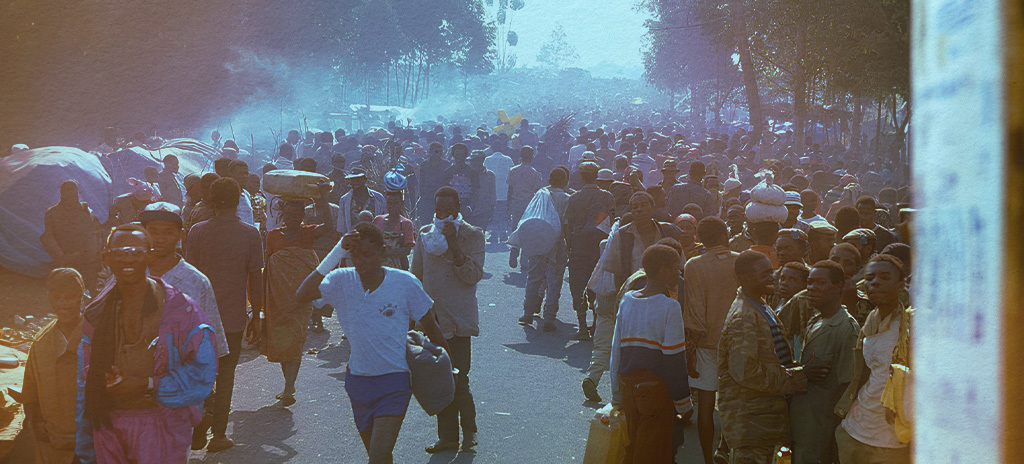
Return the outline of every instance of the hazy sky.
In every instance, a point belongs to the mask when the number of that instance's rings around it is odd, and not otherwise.
[[[643,35],[646,31],[642,25],[647,15],[634,10],[638,0],[525,0],[525,7],[512,15],[512,29],[519,35],[519,44],[513,49],[517,55],[517,65],[533,67],[536,63],[536,55],[557,24],[562,24],[569,42],[576,47],[580,59],[578,66],[584,68],[590,67],[604,61],[620,66],[642,68],[640,51]]]

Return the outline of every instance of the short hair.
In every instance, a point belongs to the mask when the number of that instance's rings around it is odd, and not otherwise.
[[[679,265],[680,255],[671,246],[660,244],[655,244],[645,250],[642,257],[641,263],[644,270],[648,275],[661,271],[667,268],[677,269]]]
[[[829,254],[836,250],[843,250],[852,253],[856,257],[858,265],[859,265],[863,262],[863,258],[860,253],[858,249],[854,246],[846,242],[840,242],[832,247]]]
[[[895,242],[884,247],[880,253],[893,256],[900,260],[904,265],[906,267],[912,267],[912,254],[911,247],[905,243]]]
[[[470,153],[467,145],[463,143],[456,143],[449,148],[449,150],[453,155],[453,157],[456,150],[462,151],[465,151],[467,158]]]
[[[460,202],[459,194],[457,190],[450,186],[443,186],[436,191],[434,196],[435,200],[439,198],[451,198],[455,203],[457,207],[461,207]]]
[[[551,186],[558,187],[565,187],[568,182],[568,177],[566,174],[564,169],[560,166],[554,168],[550,171],[548,179]]]
[[[171,154],[169,154],[163,157],[163,163],[166,163],[172,160],[176,162],[178,161],[178,159],[175,155]]]
[[[74,288],[77,286],[78,290],[84,291],[84,282],[80,273],[76,269],[64,267],[59,267],[50,271],[47,277],[46,282],[47,291],[51,292],[60,289],[64,289],[69,287]]]
[[[653,206],[654,204],[654,200],[652,195],[645,191],[636,191],[630,198],[629,202],[632,203],[633,199],[638,197],[642,198],[646,198]]]
[[[873,210],[876,206],[876,203],[873,197],[867,196],[866,195],[860,197],[855,203],[858,208],[863,204],[870,204],[870,206]]]
[[[248,164],[244,161],[237,159],[236,160],[232,160],[228,166],[228,169],[232,170],[236,169],[240,167],[244,167],[248,172]]]
[[[300,170],[310,172],[316,172],[317,168],[317,162],[312,158],[305,157],[297,160],[294,164],[297,170]]]
[[[709,216],[700,220],[697,225],[697,236],[704,245],[709,245],[719,237],[723,236],[728,238],[728,227],[722,219],[716,216]]]
[[[428,150],[432,150],[436,148],[442,150],[443,153],[444,148],[443,144],[442,144],[438,142],[433,142],[429,144],[428,149]]]
[[[769,258],[764,254],[757,251],[748,249],[740,253],[734,264],[734,271],[737,276],[752,273],[754,264],[762,260],[766,260]]]
[[[217,174],[221,176],[225,176],[226,175],[232,160],[226,157],[222,157],[214,160],[214,169]]]
[[[199,184],[202,189],[209,189],[215,181],[221,178],[218,174],[214,173],[205,173],[200,179]]]
[[[800,261],[792,261],[783,265],[783,269],[791,269],[795,270],[799,272],[803,275],[803,279],[807,279],[809,275],[810,269],[806,264]]]
[[[690,203],[685,205],[682,212],[690,214],[695,217],[703,217],[704,213],[703,208],[699,205],[694,203]]]
[[[338,164],[345,165],[347,161],[343,153],[334,153],[331,158],[332,165],[333,164]]]
[[[526,157],[532,159],[535,153],[535,152],[534,148],[528,145],[524,146],[520,149],[520,158]]]
[[[290,158],[294,158],[295,153],[294,148],[291,144],[287,143],[282,143],[279,147],[279,155],[283,157]],[[285,156],[286,152],[289,156]]]
[[[365,240],[370,243],[382,247],[384,246],[384,240],[382,231],[372,224],[367,222],[356,223],[354,227],[355,232],[358,234],[361,240]]]
[[[904,264],[899,258],[890,254],[881,253],[873,256],[868,262],[868,264],[879,262],[885,262],[890,264],[896,268],[899,273],[899,277],[901,281],[905,280],[907,276]]]
[[[665,195],[666,193],[664,189],[661,185],[655,185],[650,187],[649,187],[645,190],[653,197],[657,195]]]
[[[121,232],[141,232],[145,237],[148,244],[152,245],[152,240],[148,231],[142,226],[136,223],[127,223],[112,228],[105,241],[105,248],[109,249],[112,241],[116,233]]]
[[[837,211],[835,218],[835,226],[839,232],[837,236],[840,237],[844,236],[849,232],[860,227],[860,217],[859,213],[855,208],[848,206],[844,206]]]
[[[801,203],[813,203],[820,204],[820,199],[817,193],[810,189],[806,189],[799,193],[801,198]]]
[[[694,161],[689,167],[688,173],[692,182],[696,177],[703,178],[706,173],[706,168],[704,163],[700,161]]]
[[[666,237],[657,241],[654,245],[664,245],[668,246],[672,248],[681,256],[683,255],[683,249],[681,244],[675,239],[670,237]]]
[[[237,208],[241,194],[239,185],[235,179],[228,177],[222,177],[213,182],[210,188],[210,201],[215,208],[222,209],[232,209]]]
[[[817,268],[827,269],[829,281],[833,284],[837,284],[845,282],[845,272],[841,265],[831,260],[821,260],[813,265],[812,269]]]

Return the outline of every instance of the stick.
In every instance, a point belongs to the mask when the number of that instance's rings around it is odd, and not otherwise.
[[[251,152],[252,162],[255,167],[257,157],[256,156],[256,152],[254,144],[254,137],[252,133],[250,133],[251,147]]]
[[[235,137],[235,135],[233,131],[233,125],[230,119],[229,120],[229,125],[231,132],[232,136],[232,140],[236,142],[236,146],[237,145],[237,141]]]

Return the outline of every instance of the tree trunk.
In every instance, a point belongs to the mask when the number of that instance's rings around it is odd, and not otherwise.
[[[425,69],[425,89],[424,98],[429,98],[430,86],[430,61],[427,59]]]
[[[384,78],[386,90],[385,97],[385,105],[390,105],[390,69],[391,65],[390,61],[388,61],[385,68],[385,78]]]
[[[807,86],[808,82],[806,65],[807,29],[805,13],[801,13],[796,40],[796,52],[798,60],[792,79],[793,95],[793,103],[795,150],[799,153],[805,148],[803,144],[808,111],[807,102]]]
[[[851,151],[858,155],[858,157],[861,156],[861,128],[863,117],[863,107],[861,98],[859,93],[854,95],[854,107],[853,118],[851,122]]]
[[[750,51],[746,26],[745,4],[743,0],[731,2],[731,11],[736,31],[735,31],[740,64],[747,98],[749,114],[749,121],[752,127],[750,143],[756,145],[760,143],[763,127],[764,119],[759,92],[756,72]]]

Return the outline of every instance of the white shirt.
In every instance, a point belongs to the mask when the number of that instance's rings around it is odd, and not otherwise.
[[[886,420],[886,409],[882,404],[881,398],[888,378],[893,352],[898,341],[901,322],[899,314],[894,313],[888,317],[894,318],[889,324],[889,330],[865,337],[862,349],[866,365],[870,370],[868,381],[861,387],[849,412],[842,422],[843,428],[857,441],[874,447],[891,448],[903,448],[909,445],[899,441],[895,433],[895,427]]]
[[[215,334],[218,356],[224,356],[230,354],[218,307],[212,286],[207,276],[185,260],[181,258],[176,265],[158,278],[162,280],[183,293],[194,301],[206,315]]]
[[[278,169],[286,170],[290,170],[294,169],[294,165],[293,161],[283,157],[277,156],[271,163]]]
[[[510,171],[514,164],[513,160],[509,157],[500,152],[496,152],[484,159],[484,166],[495,174],[495,180],[497,201],[507,201],[507,196],[508,190],[505,186],[507,185],[507,179]]]
[[[569,166],[577,166],[583,154],[586,150],[586,145],[582,144],[577,144],[570,148],[569,153]]]
[[[392,373],[409,372],[406,356],[407,336],[410,320],[420,320],[433,305],[433,301],[413,274],[403,270],[385,268],[385,278],[373,292],[366,292],[354,268],[340,268],[332,271],[325,276],[319,288],[324,301],[336,310],[338,320],[351,345],[348,369],[352,374],[360,376],[377,376]]]
[[[254,212],[253,212],[251,196],[247,191],[243,189],[236,212],[237,215],[242,222],[259,229],[254,220]]]

